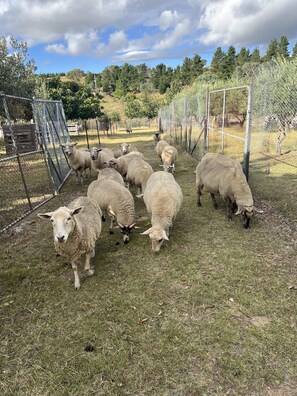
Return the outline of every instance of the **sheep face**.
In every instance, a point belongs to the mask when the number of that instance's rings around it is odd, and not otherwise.
[[[247,229],[248,227],[249,229],[250,220],[254,213],[253,206],[248,206],[250,207],[238,207],[238,209],[235,215],[241,214],[243,222],[243,227]]]
[[[128,226],[125,226],[119,223],[118,223],[120,230],[120,231],[123,235],[123,240],[126,245],[129,241],[129,236],[132,231],[132,230],[135,226],[135,223],[132,224]]]
[[[172,165],[166,164],[164,164],[159,166],[163,167],[164,171],[167,172],[174,174],[175,167],[173,163]]]
[[[121,148],[123,156],[124,155],[128,153],[128,151],[130,144],[124,143],[123,143],[119,145]]]
[[[42,214],[38,214],[39,217],[43,219],[48,219],[52,222],[53,228],[54,241],[57,243],[66,243],[69,237],[74,230],[75,224],[74,216],[80,212],[83,208],[82,206],[72,210],[66,207],[61,207],[55,211]]]
[[[143,235],[149,235],[150,238],[152,242],[152,250],[156,253],[158,253],[164,241],[165,240],[169,240],[166,233],[163,229],[151,227],[152,228],[150,228],[142,233],[140,234]]]
[[[68,156],[72,155],[74,150],[74,146],[78,145],[76,144],[78,143],[74,143],[66,142],[65,144],[61,144],[61,145],[63,148],[66,155]]]
[[[118,163],[116,159],[110,159],[108,163],[108,167],[111,168],[118,169]]]
[[[92,147],[90,151],[91,159],[93,160],[97,160],[98,158],[98,152],[99,152],[102,150],[95,147],[93,147],[93,149]]]

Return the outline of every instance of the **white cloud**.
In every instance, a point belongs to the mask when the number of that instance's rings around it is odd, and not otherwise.
[[[191,24],[189,20],[183,20],[177,24],[174,30],[170,32],[167,32],[164,38],[154,46],[154,49],[158,49],[158,50],[162,49],[171,48],[175,46],[180,44],[182,41],[192,30]]]
[[[128,40],[125,33],[122,31],[116,31],[109,36],[109,45],[110,49],[115,51],[115,52],[123,50],[127,47],[128,47]]]
[[[159,22],[160,29],[163,31],[169,29],[167,28],[171,27],[177,22],[178,18],[178,14],[176,10],[172,11],[170,10],[166,10],[161,14]]]

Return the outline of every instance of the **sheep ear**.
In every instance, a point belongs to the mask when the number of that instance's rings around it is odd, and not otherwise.
[[[52,217],[52,213],[54,212],[47,212],[49,213],[39,214],[38,213],[38,217],[40,217],[42,219],[50,219]]]
[[[162,164],[158,165],[163,168],[164,168],[164,165],[160,165]]]
[[[151,233],[152,232],[152,228],[149,228],[149,229],[139,234],[142,235],[147,235]]]
[[[131,229],[135,228],[136,229],[140,228],[135,224],[137,223],[134,223],[130,225],[129,228]]]
[[[108,205],[107,209],[107,213],[112,216],[116,217],[116,215],[112,209],[111,206]],[[119,224],[118,222],[119,226],[122,226]]]
[[[72,210],[70,214],[72,215],[72,216],[77,214],[81,212],[84,208],[85,207],[81,206],[77,208],[76,208],[73,210]]]
[[[169,239],[165,231],[163,231],[163,239],[169,241]]]
[[[61,147],[65,148],[67,146],[65,144],[61,144]]]
[[[77,142],[75,143],[70,144],[73,146],[75,146],[79,143]]]
[[[234,214],[237,215],[238,215],[242,213],[243,211],[242,207],[238,207],[238,209],[236,213]]]

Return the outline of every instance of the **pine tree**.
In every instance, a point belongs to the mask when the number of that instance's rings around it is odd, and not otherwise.
[[[279,44],[277,40],[278,39],[273,39],[270,43],[267,50],[265,55],[263,59],[266,61],[269,61],[276,56],[279,52]]]
[[[244,47],[242,47],[236,58],[236,63],[238,66],[242,66],[244,64],[249,61],[250,57],[250,51]]]
[[[279,54],[285,58],[287,58],[289,57],[289,53],[288,48],[289,42],[286,36],[282,36],[280,41],[279,48]]]
[[[236,51],[234,47],[232,46],[231,45],[228,49],[228,51],[222,62],[221,69],[221,75],[223,79],[227,79],[231,77],[235,69],[236,63]]]
[[[292,55],[293,58],[297,58],[297,42],[296,42],[293,48]]]
[[[252,53],[250,57],[250,61],[254,63],[259,63],[261,62],[261,58],[259,48],[255,48]]]
[[[203,73],[203,70],[206,63],[206,61],[201,58],[198,54],[195,54],[192,60],[191,71],[191,80],[194,81],[197,77]]]
[[[226,54],[223,52],[221,47],[218,47],[215,52],[213,56],[213,58],[211,62],[211,67],[216,74],[219,75],[221,70],[222,62]]]

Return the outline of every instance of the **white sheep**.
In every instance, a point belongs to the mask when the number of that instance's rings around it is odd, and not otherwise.
[[[82,175],[84,172],[87,177],[86,169],[90,169],[90,175],[91,173],[91,159],[85,148],[77,149],[76,148],[77,143],[72,143],[68,141],[64,144],[61,144],[62,147],[69,160],[69,163],[72,170],[75,171],[77,184],[81,183],[82,185],[83,183],[83,179]]]
[[[178,153],[177,149],[174,146],[168,145],[166,146],[165,146],[161,154],[162,165],[159,166],[163,167],[164,171],[174,173],[175,169],[175,162],[177,158],[178,154]]]
[[[165,140],[162,140],[158,141],[155,147],[155,150],[160,159],[161,163],[162,162],[161,155],[164,148],[168,145],[169,145]]]
[[[124,186],[125,186],[125,183],[121,174],[114,169],[112,168],[104,168],[100,170],[99,171],[97,179],[97,180],[101,180],[106,179],[113,180],[119,183]]]
[[[149,235],[152,242],[152,250],[158,253],[164,240],[169,240],[169,228],[172,227],[173,221],[180,209],[183,199],[183,195],[180,187],[171,173],[160,171],[153,173],[148,180],[146,188],[144,192],[144,200],[148,212],[151,216],[151,227],[140,235]]]
[[[131,233],[132,229],[136,227],[134,199],[130,191],[119,183],[113,180],[103,179],[105,180],[97,180],[92,182],[89,186],[87,192],[88,197],[95,199],[104,214],[108,214],[111,220],[109,230],[110,234],[113,234],[113,223],[116,221],[123,235],[124,244],[129,242],[129,234]]]
[[[161,141],[162,140],[166,141],[169,145],[173,145],[174,144],[174,140],[172,136],[170,135],[164,135],[161,137]]]
[[[128,183],[128,189],[129,187],[129,183],[134,184],[138,189],[137,197],[139,198],[142,197],[146,187],[148,179],[154,171],[150,164],[147,163],[147,162],[140,158],[135,158],[128,164],[127,171],[126,180]]]
[[[207,188],[210,193],[214,207],[217,208],[217,204],[215,198],[215,194],[220,194],[226,203],[227,207],[227,218],[231,219],[233,213],[236,206],[237,206],[237,211],[235,215],[242,214],[243,220],[243,226],[248,229],[250,220],[254,212],[254,206],[253,197],[240,163],[236,160],[230,158],[220,154],[208,153],[202,159],[196,168],[197,205],[201,207],[201,197],[203,187]]]
[[[90,268],[90,258],[95,257],[95,244],[101,233],[101,219],[102,213],[100,208],[96,201],[90,198],[84,197],[79,197],[70,202],[68,206],[63,206],[52,212],[37,215],[43,219],[50,219],[53,225],[54,244],[56,252],[70,260],[74,273],[75,282],[74,283],[75,289],[80,289],[80,281],[77,268],[77,264],[81,256],[85,253],[85,269],[89,275],[94,275],[94,270]]]
[[[91,162],[92,166],[93,169],[98,172],[101,169],[106,168],[108,163],[111,158],[114,158],[114,154],[112,150],[108,148],[102,148],[92,147],[90,151]]]
[[[131,161],[135,158],[144,158],[143,154],[139,152],[134,151],[132,152],[127,154],[120,157],[116,159],[114,158],[109,160],[108,166],[115,169],[125,178],[127,173],[127,169],[130,162]]]

